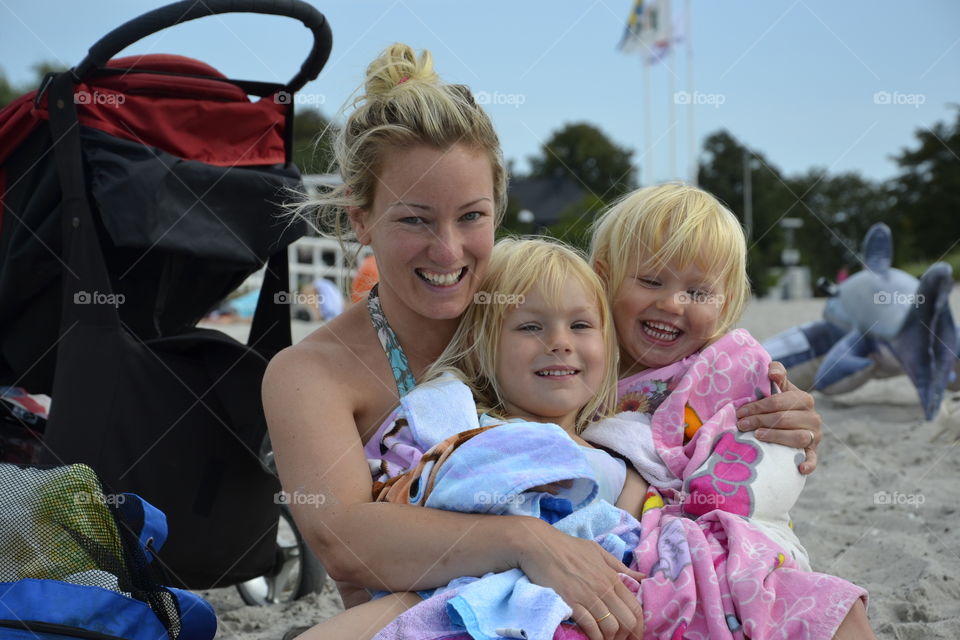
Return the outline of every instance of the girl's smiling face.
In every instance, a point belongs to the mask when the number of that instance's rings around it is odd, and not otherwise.
[[[496,378],[507,415],[542,422],[555,423],[573,433],[577,414],[600,389],[604,376],[606,357],[601,315],[595,297],[575,278],[570,277],[564,283],[557,301],[548,301],[540,287],[535,287],[525,295],[523,302],[507,312],[504,318],[496,356]]]
[[[621,377],[643,369],[662,367],[675,362],[701,349],[716,335],[724,302],[723,292],[713,279],[692,264],[683,270],[672,262],[657,268],[641,268],[627,273],[618,288],[612,304],[612,313],[621,351],[620,370]]]

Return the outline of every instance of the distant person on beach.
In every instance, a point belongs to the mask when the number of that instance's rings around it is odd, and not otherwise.
[[[354,303],[362,299],[378,281],[379,275],[375,256],[371,254],[364,259],[359,266],[351,288],[351,302]]]

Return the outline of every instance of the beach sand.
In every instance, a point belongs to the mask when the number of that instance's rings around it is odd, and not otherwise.
[[[866,588],[870,593],[869,615],[878,638],[905,640],[960,639],[960,393],[948,393],[937,419],[925,423],[914,390],[905,376],[879,381],[871,381],[851,394],[829,397],[814,393],[824,424],[817,471],[809,478],[799,503],[792,511],[796,532],[810,553],[814,570],[841,576]],[[217,637],[224,640],[279,640],[288,628],[318,622],[341,610],[339,598],[329,582],[324,591],[291,604],[246,608],[233,588],[202,592],[216,608],[221,623]],[[760,301],[751,302],[740,325],[762,340],[790,326],[820,318],[824,300],[786,301]],[[955,290],[951,303],[955,317],[960,318],[960,290]],[[295,322],[294,339],[300,338],[314,327]]]

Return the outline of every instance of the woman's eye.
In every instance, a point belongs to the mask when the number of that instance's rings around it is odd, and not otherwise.
[[[473,211],[465,214],[462,217],[463,220],[468,221],[473,221],[477,220],[481,218],[483,214],[477,211]]]
[[[416,226],[423,224],[425,221],[422,217],[411,216],[400,219],[400,223]]]

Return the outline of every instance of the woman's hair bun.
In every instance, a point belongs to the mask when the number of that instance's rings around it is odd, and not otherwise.
[[[419,57],[409,45],[396,43],[390,46],[368,66],[364,88],[366,94],[363,99],[372,100],[380,96],[387,96],[407,82],[437,84],[440,80],[433,68],[432,56],[429,51],[424,50]]]

